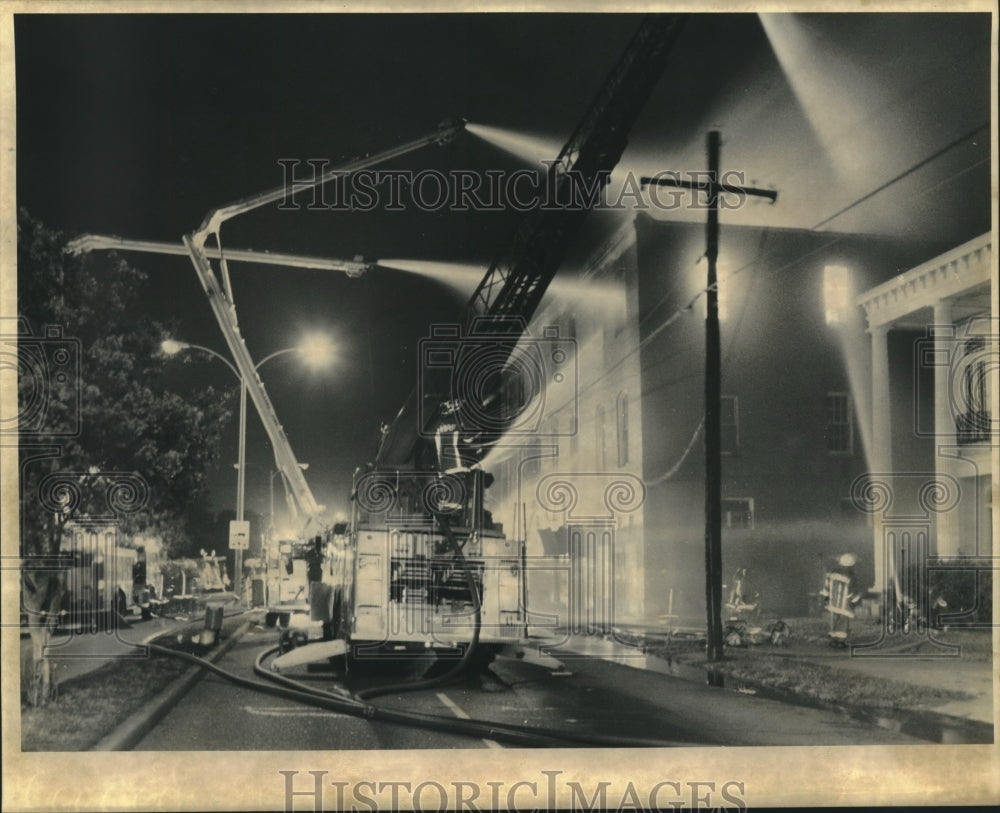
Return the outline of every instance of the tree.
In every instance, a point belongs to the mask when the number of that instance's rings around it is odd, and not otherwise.
[[[208,496],[206,473],[218,460],[220,436],[232,411],[233,392],[219,393],[209,387],[185,395],[169,389],[159,348],[168,331],[145,314],[141,296],[146,276],[113,253],[73,257],[64,253],[65,237],[20,210],[18,220],[18,404],[21,519],[22,593],[33,641],[33,679],[27,693],[30,704],[42,704],[54,696],[55,688],[43,649],[56,624],[65,586],[64,574],[57,565],[66,521],[102,511],[112,514],[122,535],[159,535],[170,553],[187,547],[187,525],[204,515]]]

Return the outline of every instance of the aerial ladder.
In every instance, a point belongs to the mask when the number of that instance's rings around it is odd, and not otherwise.
[[[506,248],[496,257],[470,299],[462,332],[455,335],[458,357],[453,366],[443,365],[439,375],[429,370],[384,433],[374,462],[354,481],[353,566],[334,590],[332,620],[336,636],[348,642],[353,659],[404,649],[462,650],[462,659],[448,674],[487,663],[494,654],[528,639],[525,541],[508,539],[483,509],[483,492],[491,480],[478,464],[486,448],[504,434],[502,423],[465,431],[500,398],[501,375],[475,392],[475,404],[456,396],[452,374],[463,354],[489,344],[492,366],[499,371],[518,343],[560,265],[575,234],[624,151],[629,132],[648,99],[682,27],[684,15],[653,15],[646,17],[565,146],[548,169],[549,197],[559,205],[535,208],[523,219]],[[442,433],[450,432],[458,458],[444,459]],[[309,660],[287,653],[281,665]]]
[[[198,230],[183,236],[181,245],[147,240],[135,240],[103,235],[82,235],[67,244],[67,252],[76,254],[101,249],[127,250],[150,253],[189,256],[243,382],[243,397],[249,396],[259,415],[274,451],[275,463],[294,501],[293,509],[297,506],[306,519],[305,529],[318,522],[323,508],[315,499],[271,402],[241,333],[230,281],[228,263],[234,261],[338,271],[357,278],[375,265],[358,258],[347,260],[260,251],[222,248],[221,229],[224,223],[238,216],[366,168],[392,160],[429,145],[449,143],[464,127],[464,120],[444,123],[431,133],[374,155],[354,158],[309,180],[297,181],[290,187],[281,185],[214,209],[207,214]],[[220,274],[216,275],[212,260],[218,261]]]
[[[653,14],[645,17],[626,49],[548,171],[548,197],[558,205],[534,208],[523,218],[509,243],[496,257],[469,300],[463,333],[471,347],[487,336],[495,340],[490,363],[497,367],[512,353],[558,269],[575,234],[592,207],[598,187],[606,185],[626,147],[628,135],[662,73],[671,50],[682,29],[686,15]],[[443,421],[457,425],[475,424],[475,420],[462,421],[460,411],[472,408],[479,416],[489,411],[488,399],[498,403],[497,393],[483,393],[484,401],[474,405],[456,403],[449,380],[435,380],[427,372],[422,391],[412,393],[385,434],[376,458],[376,467],[406,466],[422,456],[420,446],[434,435],[436,426]],[[499,437],[502,431],[480,431],[476,437],[467,437],[464,443],[472,454]],[[495,430],[498,422],[489,422]]]

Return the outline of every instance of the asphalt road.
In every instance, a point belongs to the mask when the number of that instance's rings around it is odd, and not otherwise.
[[[488,674],[455,685],[386,695],[370,701],[379,706],[438,715],[446,719],[471,718],[592,736],[607,736],[672,742],[681,745],[838,745],[918,743],[923,741],[851,720],[837,713],[792,706],[667,675],[588,657],[567,659],[563,674],[517,660],[497,658]],[[314,707],[234,685],[221,676],[207,674],[135,748],[142,750],[289,750],[500,748],[505,745],[493,740],[363,719]],[[256,627],[246,634],[217,665],[250,679],[255,656],[276,641],[275,631]],[[366,684],[416,679],[425,663],[411,663],[395,670],[372,670],[363,678]],[[328,688],[334,679],[333,673],[296,673],[318,688]]]

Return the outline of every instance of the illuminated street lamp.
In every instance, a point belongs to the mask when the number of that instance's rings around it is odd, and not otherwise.
[[[216,351],[204,346],[167,338],[161,344],[161,351],[170,357],[188,349],[201,351],[223,362],[233,372],[240,384],[239,428],[238,433],[238,461],[236,465],[238,474],[236,520],[240,522],[244,521],[246,462],[245,452],[246,438],[247,389],[243,378],[235,366],[227,359]],[[311,335],[296,346],[282,349],[271,353],[255,364],[255,371],[259,370],[263,364],[279,356],[297,352],[310,367],[323,366],[331,361],[333,356],[333,347],[327,338],[317,335]],[[242,549],[236,549],[235,572],[235,591],[238,596],[242,594]]]

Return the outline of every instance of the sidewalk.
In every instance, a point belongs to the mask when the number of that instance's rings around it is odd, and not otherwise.
[[[964,661],[959,657],[937,658],[922,657],[892,658],[866,658],[852,657],[848,654],[835,662],[836,668],[860,672],[873,677],[891,679],[911,684],[932,687],[943,687],[973,695],[972,699],[953,701],[927,708],[937,713],[994,724],[994,686],[991,664]]]
[[[47,653],[52,664],[57,685],[95,670],[114,659],[146,657],[137,647],[164,635],[172,634],[203,619],[206,605],[210,603],[222,603],[227,611],[236,606],[237,598],[233,593],[209,593],[195,597],[189,612],[172,616],[154,616],[151,620],[127,619],[115,629],[91,633],[62,630],[52,637],[47,647]],[[26,636],[21,639],[21,653],[22,671],[31,657],[31,638]]]
[[[946,724],[950,718],[994,726],[994,686],[993,663],[982,654],[970,656],[933,657],[924,652],[913,654],[905,647],[862,656],[847,649],[834,649],[825,644],[799,641],[795,647],[783,648],[764,643],[728,653],[733,662],[745,652],[764,659],[778,672],[785,663],[805,664],[838,672],[848,672],[916,687],[940,689],[967,693],[971,698],[922,705],[915,704],[886,711],[918,716],[937,715]],[[663,657],[653,654],[667,638],[662,632],[629,627],[617,640],[612,636],[568,636],[561,641],[551,637],[539,640],[545,650],[564,662],[571,671],[573,655],[594,657],[636,668],[701,682],[707,681],[703,652],[703,635],[699,643],[693,638],[672,654]],[[822,701],[783,687],[777,693],[789,702],[815,706]],[[747,681],[730,680],[738,691],[756,692]],[[760,693],[773,698],[777,695],[760,686]],[[874,706],[868,712],[879,712]]]

